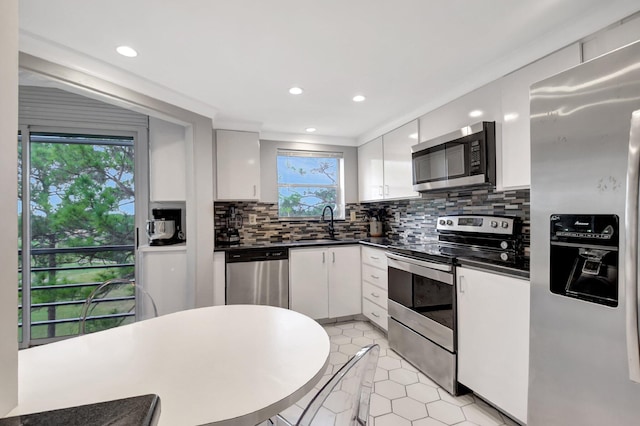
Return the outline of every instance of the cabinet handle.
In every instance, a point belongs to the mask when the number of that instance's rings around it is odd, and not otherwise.
[[[378,280],[376,279],[379,279],[379,276],[371,275],[370,274],[371,278]]]
[[[376,293],[371,292],[370,294],[374,297],[377,298],[379,298],[379,295]]]
[[[387,195],[389,195],[389,185],[385,185],[386,196]]]
[[[255,185],[253,185],[253,195],[256,196],[257,194],[257,186]]]
[[[325,263],[325,252],[323,252],[322,255],[322,263]]]
[[[379,260],[380,258],[376,256],[370,256],[370,258],[375,260]]]
[[[465,285],[466,280],[464,276],[460,275],[462,276],[459,276],[459,292],[461,293],[465,293],[466,289],[466,283]]]
[[[332,252],[332,262],[335,263],[335,252]]]
[[[376,314],[375,312],[371,312],[371,315],[377,318],[380,318],[380,315]]]
[[[379,187],[379,195],[382,196],[383,194],[383,187],[381,184]]]

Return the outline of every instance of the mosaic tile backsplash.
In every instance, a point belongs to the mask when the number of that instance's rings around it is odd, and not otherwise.
[[[524,223],[523,229],[525,250],[527,254],[529,244],[530,200],[529,189],[498,192],[487,189],[480,189],[475,191],[453,192],[438,194],[430,194],[426,197],[408,200],[386,201],[362,204],[355,203],[346,205],[346,220],[335,220],[336,237],[341,238],[368,238],[369,223],[367,217],[379,212],[383,218],[385,235],[388,239],[421,242],[437,239],[436,221],[439,216],[462,214],[481,214],[519,217]],[[225,225],[224,218],[229,207],[234,205],[243,217],[243,225],[240,231],[241,242],[245,244],[282,242],[293,241],[304,238],[325,238],[329,236],[325,224],[318,221],[279,221],[278,216],[278,206],[274,203],[244,202],[214,202],[215,232]],[[249,224],[249,214],[256,214],[256,225]],[[356,211],[356,221],[349,221],[351,211]]]

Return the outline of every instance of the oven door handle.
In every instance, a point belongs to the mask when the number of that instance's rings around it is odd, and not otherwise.
[[[420,260],[415,259],[387,252],[386,254],[388,259],[390,259],[408,263],[427,268],[434,269],[447,272],[452,272],[452,266],[447,264],[442,264]]]
[[[388,258],[388,267],[399,270],[404,272],[433,280],[442,283],[453,286],[454,284],[453,274],[450,270],[434,269],[424,265],[430,262],[422,262],[418,261],[416,262],[412,259],[407,260],[407,259],[400,256],[393,256]],[[391,279],[388,286],[394,286]],[[449,265],[444,265],[432,264],[438,266],[447,266]]]

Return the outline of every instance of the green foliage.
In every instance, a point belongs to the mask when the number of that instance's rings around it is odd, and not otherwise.
[[[90,143],[60,143],[34,142],[30,143],[31,157],[30,180],[31,248],[56,248],[93,247],[107,245],[133,245],[135,226],[132,205],[134,198],[134,158],[133,147],[129,145],[95,145]],[[32,304],[72,300],[85,300],[93,287],[64,288],[53,290],[37,290],[41,286],[99,282],[122,276],[133,276],[133,268],[115,269],[113,265],[133,262],[133,251],[120,252],[105,251],[94,253],[73,253],[33,254],[31,262],[33,268],[53,268],[65,266],[104,266],[100,269],[61,271],[40,271],[31,273]],[[80,305],[69,307],[50,307],[36,309],[47,313],[43,319],[54,319],[79,313]],[[19,194],[22,195],[22,181],[18,180]],[[49,327],[49,337],[57,325]],[[21,229],[21,217],[18,221]]]

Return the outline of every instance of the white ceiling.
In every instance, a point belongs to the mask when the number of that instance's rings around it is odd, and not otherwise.
[[[215,119],[213,127],[260,130],[264,135],[303,134],[306,127],[316,127],[318,135],[334,137],[336,141],[365,141],[499,77],[640,10],[638,0],[242,0],[59,0],[20,0],[20,50],[92,74]],[[115,46],[126,44],[138,49],[139,57],[130,60],[115,53]],[[297,84],[305,89],[304,95],[291,96],[287,89]],[[356,104],[350,99],[361,92],[368,100]]]

